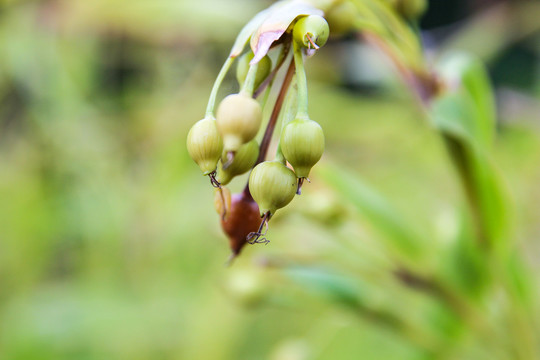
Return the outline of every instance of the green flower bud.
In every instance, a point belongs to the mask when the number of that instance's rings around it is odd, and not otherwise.
[[[355,22],[358,16],[358,11],[355,5],[350,1],[343,1],[331,7],[331,9],[325,14],[326,19],[328,22],[330,30],[333,34],[345,34],[351,32],[355,30]]]
[[[285,206],[292,201],[295,195],[297,188],[296,176],[292,170],[280,162],[276,161],[266,161],[256,166],[250,174],[249,183],[249,187],[252,197],[257,202],[262,217],[269,211],[272,216],[276,210]]]
[[[270,289],[268,285],[268,280],[263,268],[251,266],[244,266],[241,268],[236,268],[226,272],[226,277],[224,281],[225,289],[230,296],[241,305],[248,308],[252,308],[262,304],[270,293]]]
[[[218,131],[215,120],[211,118],[205,118],[194,124],[190,130],[187,137],[187,150],[191,157],[199,166],[204,175],[207,175],[216,170],[217,164],[221,156],[223,148],[223,144],[222,139]]]
[[[249,69],[250,65],[249,64],[254,56],[253,52],[249,51],[249,52],[241,56],[238,60],[236,71],[237,82],[241,85],[245,82]],[[258,63],[254,88],[257,89],[266,78],[267,78],[271,71],[272,66],[272,62],[269,56],[265,55]]]
[[[228,160],[226,155],[222,156],[221,163],[218,170],[217,179],[222,185],[226,185],[236,176],[243,174],[252,168],[258,158],[259,150],[258,144],[254,139],[246,144],[242,145],[239,150],[235,154],[231,164],[227,164]]]
[[[324,46],[327,41],[329,34],[329,25],[323,17],[316,15],[308,15],[300,18],[293,27],[293,39],[300,45],[307,48],[313,48],[317,49],[322,46]]]
[[[427,9],[428,4],[426,0],[398,0],[396,5],[398,10],[404,18],[411,20],[415,20],[422,16]]]
[[[252,98],[242,94],[231,94],[222,100],[217,111],[217,127],[223,139],[224,151],[229,152],[234,152],[238,151],[242,144],[247,143],[255,137],[260,127],[262,119],[262,110],[260,104]]]
[[[324,147],[325,143],[323,130],[318,123],[312,120],[308,119],[297,118],[285,126],[281,134],[280,143],[281,149],[286,159],[293,167],[298,178],[307,178],[311,169],[320,159],[324,151]]]

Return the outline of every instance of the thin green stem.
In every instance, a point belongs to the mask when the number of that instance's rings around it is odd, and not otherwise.
[[[206,118],[215,118],[214,113],[215,105],[217,94],[225,77],[229,70],[235,59],[234,57],[228,57],[220,70],[217,77],[215,81],[211,92],[206,110]]]
[[[362,18],[357,18],[354,23],[355,29],[356,29],[362,32],[363,31],[370,31],[377,34],[381,36],[385,33],[385,31],[380,25],[376,23]]]
[[[271,88],[276,75],[287,58],[290,50],[290,43],[285,43],[287,44],[283,44],[277,60],[276,65],[269,75],[255,91],[253,97],[256,99],[265,88]]]
[[[269,98],[271,90],[271,86],[273,85],[272,81],[266,89],[265,88],[264,97],[263,95],[261,102],[260,100],[261,106],[264,109]]]
[[[308,118],[308,105],[307,82],[303,59],[302,48],[301,50],[300,45],[293,41],[293,45],[294,59],[296,70],[296,75],[298,91],[298,101],[297,118]]]
[[[286,160],[285,157],[282,152],[280,144],[278,144],[276,152],[276,155],[274,161],[278,161],[282,163],[282,164],[286,164]]]
[[[297,117],[297,108],[296,108],[298,96],[298,88],[297,84],[293,81],[290,86],[290,89],[287,95],[281,112],[279,117],[278,122],[281,122],[281,129],[285,128],[286,125]],[[279,140],[277,147],[275,160],[280,161],[285,164],[285,160],[286,161],[281,149],[281,143]]]
[[[258,63],[254,63],[256,64],[250,65],[249,70],[241,90],[240,93],[242,93],[249,97],[253,96],[257,72],[258,67]]]
[[[294,61],[291,61],[288,69],[286,74],[284,78],[268,123],[262,140],[259,149],[259,155],[257,160],[254,166],[255,166],[264,161],[271,141],[274,130],[286,96],[288,90],[294,75],[295,69]],[[244,196],[252,199],[249,189],[249,181],[245,187],[243,192]]]

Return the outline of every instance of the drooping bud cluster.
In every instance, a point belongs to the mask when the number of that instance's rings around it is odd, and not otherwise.
[[[417,40],[417,20],[426,9],[427,0],[388,0],[366,5],[363,1],[341,0],[322,1],[310,0],[282,0],[277,4],[262,11],[250,20],[239,33],[224,64],[217,77],[210,95],[204,119],[196,123],[188,134],[187,151],[216,188],[215,203],[224,232],[228,235],[233,256],[237,256],[246,243],[267,243],[263,229],[276,212],[290,203],[300,191],[304,180],[309,180],[311,170],[324,154],[325,140],[323,130],[308,114],[307,78],[305,72],[304,62],[329,40],[330,31],[342,35],[354,32],[364,32],[367,42],[379,47],[394,63],[411,84],[418,85],[418,92],[422,100],[436,89],[436,82],[427,68],[422,55],[422,45]],[[237,61],[236,76],[240,87],[238,92],[224,97],[215,111],[217,94],[234,61]],[[252,169],[247,185],[243,191],[233,195],[223,186]],[[273,161],[268,152],[275,128],[280,123],[281,129]],[[262,123],[263,110],[261,104],[270,111],[264,111],[270,115],[262,139],[256,139]],[[286,72],[280,70],[284,64],[289,67]],[[269,94],[278,92],[274,100]],[[272,93],[274,86],[280,90]],[[263,93],[262,100],[256,100]]]
[[[233,256],[238,255],[245,243],[269,243],[264,237],[263,229],[276,211],[288,205],[299,192],[303,180],[308,178],[311,169],[320,159],[324,150],[324,135],[321,127],[307,116],[307,89],[303,64],[303,53],[311,55],[328,41],[329,27],[321,12],[314,8],[304,13],[299,13],[283,30],[285,35],[276,47],[280,50],[273,65],[267,51],[253,46],[258,42],[252,41],[252,51],[244,52],[237,47],[239,43],[247,42],[247,38],[238,40],[216,81],[210,97],[206,118],[195,124],[188,135],[188,152],[205,175],[209,175],[212,183],[216,187],[214,201],[216,210],[221,217],[221,224],[229,238]],[[282,65],[288,61],[290,65],[284,78],[263,138],[259,143],[255,140],[262,123],[262,107],[255,98],[273,83],[274,77]],[[214,115],[217,91],[232,63],[237,58],[236,77],[240,86],[240,92],[223,97]],[[252,170],[246,188],[240,194],[231,194],[225,186],[238,176]],[[278,117],[283,119],[275,160],[265,161]],[[297,95],[286,108],[282,108],[286,92],[297,91]],[[297,87],[290,86],[295,73],[297,77]],[[293,50],[293,59],[287,56]],[[257,29],[250,36],[257,36]],[[293,168],[287,166],[287,161]]]

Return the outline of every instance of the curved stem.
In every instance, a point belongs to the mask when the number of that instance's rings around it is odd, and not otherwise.
[[[250,66],[245,80],[241,90],[240,93],[242,93],[248,96],[248,97],[252,97],[253,96],[256,78],[258,66],[258,63],[256,63]]]
[[[357,35],[359,38],[376,47],[382,51],[392,62],[397,69],[401,77],[417,97],[421,105],[425,108],[431,100],[439,91],[439,85],[436,78],[430,74],[416,71],[407,66],[407,65],[395,50],[377,34],[366,31],[362,34]]]
[[[293,42],[294,61],[296,69],[296,75],[298,87],[298,104],[297,117],[308,117],[308,102],[307,85],[307,81],[304,66],[302,50],[299,45],[295,42]]]
[[[259,156],[255,164],[256,165],[264,161],[266,157],[267,153],[273,134],[276,124],[284,102],[285,98],[293,77],[295,69],[295,63],[291,62],[288,69],[284,79],[274,107],[271,114],[266,130],[260,145],[259,152]]]
[[[205,117],[210,118],[214,118],[214,111],[217,94],[222,83],[226,75],[229,70],[235,59],[234,57],[228,57],[220,70],[212,88],[206,110],[206,114]]]
[[[281,127],[282,131],[287,125],[289,123],[299,116],[297,115],[298,95],[298,88],[297,83],[295,83],[293,79],[288,93],[284,103],[283,108],[280,114],[278,121],[281,122]],[[275,160],[280,162],[286,165],[286,160],[281,148],[281,137],[277,147]]]
[[[283,105],[284,100],[293,77],[295,70],[295,64],[292,60],[288,69],[282,84],[268,123],[262,140],[259,149],[259,155],[256,162],[254,166],[255,166],[264,161],[270,144],[277,120],[280,112]],[[244,195],[251,197],[249,190],[249,182],[244,189]]]
[[[284,155],[281,149],[281,144],[279,143],[277,147],[275,159],[274,160],[279,162],[285,165],[286,164],[286,160]]]
[[[253,98],[257,98],[264,89],[272,87],[273,81],[276,75],[285,61],[290,50],[290,46],[288,43],[282,45],[282,49],[277,60],[276,65],[269,75],[254,92]]]

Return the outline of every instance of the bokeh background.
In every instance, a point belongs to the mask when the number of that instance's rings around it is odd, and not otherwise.
[[[454,359],[533,358],[538,352],[534,314],[516,318],[531,321],[488,321],[506,303],[499,296],[483,305],[491,332],[477,324],[469,326],[424,293],[409,290],[393,276],[395,254],[389,252],[381,236],[326,180],[336,168],[366,185],[365,192],[386,198],[407,226],[427,240],[421,269],[435,269],[445,258],[457,233],[464,199],[440,137],[388,61],[380,53],[350,38],[335,39],[307,63],[311,116],[323,126],[327,141],[326,154],[300,197],[271,221],[268,246],[248,246],[232,267],[224,266],[230,252],[214,209],[212,188],[186,153],[185,138],[191,125],[203,116],[212,83],[240,27],[272,1],[236,0],[95,0],[2,1],[0,15],[0,359],[411,359],[444,358]],[[536,295],[540,228],[540,8],[536,2],[433,1],[421,24],[430,61],[452,48],[468,51],[485,60],[495,87],[499,112],[496,145],[490,154],[512,202],[513,248],[530,281],[525,285],[532,298]],[[231,75],[219,96],[236,91],[238,86]],[[507,331],[516,334],[525,344],[508,344]],[[231,185],[233,191],[242,190],[246,176]],[[352,285],[334,277],[333,273],[346,274]],[[305,288],[314,278],[316,287]]]

